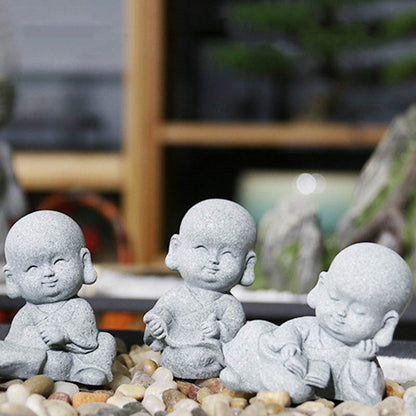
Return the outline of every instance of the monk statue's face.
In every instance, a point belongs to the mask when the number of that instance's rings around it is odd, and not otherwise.
[[[235,235],[225,234],[219,229],[212,227],[207,227],[203,222],[185,231],[185,235],[181,235],[181,242],[178,252],[178,268],[183,279],[190,285],[221,292],[227,292],[234,286],[239,283],[246,266],[246,258],[248,249],[242,240]]]

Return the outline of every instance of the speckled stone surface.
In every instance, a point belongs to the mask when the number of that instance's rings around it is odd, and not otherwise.
[[[5,340],[0,342],[0,374],[4,376],[30,377],[39,374],[45,374],[54,379],[75,381],[91,385],[100,385],[112,379],[111,367],[116,351],[114,338],[110,334],[97,331],[94,313],[87,301],[76,296],[82,284],[92,284],[97,278],[81,229],[69,216],[53,211],[37,211],[22,218],[12,227],[7,236],[5,244],[6,264],[4,268],[8,297],[23,297],[27,302],[18,312],[13,320],[10,330]]]
[[[390,344],[400,315],[408,304],[413,290],[412,274],[405,261],[392,250],[374,243],[359,243],[342,250],[334,259],[327,272],[321,273],[317,284],[308,295],[308,304],[315,309],[315,316],[297,318],[278,326],[266,321],[250,321],[241,329],[233,340],[224,346],[225,368],[221,373],[221,379],[228,389],[253,392],[264,390],[288,390],[293,401],[298,403],[316,397],[350,401],[354,400],[373,405],[381,400],[385,387],[383,375],[376,358],[377,350]]]
[[[209,199],[196,204],[186,214],[181,222],[179,234],[172,235],[166,260],[167,267],[179,271],[184,281],[183,285],[164,294],[144,318],[146,324],[145,341],[156,351],[162,351],[162,364],[171,370],[176,377],[185,378],[204,378],[217,376],[223,367],[222,345],[232,339],[245,322],[245,315],[240,302],[229,293],[230,289],[239,283],[247,286],[253,283],[254,279],[256,228],[253,218],[243,207],[231,201],[220,199]]]

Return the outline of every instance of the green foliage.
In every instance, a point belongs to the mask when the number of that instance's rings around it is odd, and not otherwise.
[[[384,22],[382,30],[386,38],[391,39],[399,38],[416,33],[416,8],[413,10],[409,10],[408,12],[400,14]]]
[[[287,290],[294,293],[298,293],[297,270],[297,264],[299,260],[300,246],[299,242],[295,241],[290,244],[282,249],[278,254],[276,260],[276,266],[279,271],[286,276],[287,281],[289,285],[288,286]]]
[[[329,267],[334,258],[338,252],[339,250],[338,240],[338,236],[336,233],[332,233],[332,234],[324,236],[323,239],[322,268],[322,270],[328,270]]]
[[[412,161],[413,155],[414,153],[410,151],[402,151],[393,161],[390,170],[390,178],[388,183],[380,190],[378,194],[366,208],[365,208],[360,217],[357,218],[355,222],[357,227],[365,226],[379,211],[381,207],[383,207],[391,193],[398,188],[402,182]]]
[[[271,73],[275,76],[285,77],[289,74],[293,64],[292,60],[270,44],[264,43],[252,46],[238,43],[223,45],[218,45],[212,48],[212,56],[215,61],[222,64],[233,71],[245,73],[250,73],[255,72],[259,74],[267,75]]]
[[[312,59],[317,70],[335,79],[343,78],[338,66],[338,58],[345,52],[380,46],[395,39],[401,39],[416,33],[416,7],[410,8],[405,13],[401,13],[370,25],[362,21],[347,22],[340,19],[343,8],[352,7],[361,3],[373,3],[376,8],[376,0],[272,0],[255,2],[246,0],[239,2],[233,2],[227,9],[230,21],[261,34],[268,31],[268,37],[274,36],[275,40],[265,43],[256,44],[242,43],[225,43],[214,48],[213,54],[215,61],[230,69],[239,72],[270,76],[276,79],[284,80],[288,77],[296,78],[296,68],[303,65],[306,59]],[[371,75],[371,79],[389,83],[401,82],[416,76],[416,55],[402,57],[394,62],[378,65],[381,74],[380,78]],[[299,49],[295,53],[278,46],[278,39],[283,39]],[[360,68],[360,72],[366,72],[365,68]]]
[[[406,80],[416,76],[416,53],[415,55],[407,56],[403,58],[399,59],[392,63],[387,65],[382,71],[382,78],[385,83],[392,84],[398,83]]]
[[[229,9],[230,19],[240,24],[261,30],[274,29],[278,28],[282,33],[291,34],[296,34],[300,26],[309,25],[311,20],[311,8],[305,4],[299,3],[295,4],[286,2],[270,2],[233,4]]]

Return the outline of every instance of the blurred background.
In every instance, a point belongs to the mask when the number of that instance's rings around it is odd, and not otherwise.
[[[351,204],[362,169],[380,143],[390,122],[410,109],[416,97],[416,7],[412,0],[314,0],[306,1],[255,0],[239,1],[143,0],[0,0],[0,112],[0,141],[9,145],[13,152],[14,171],[26,200],[26,211],[42,208],[56,209],[70,214],[81,224],[96,262],[127,265],[164,273],[163,258],[170,236],[175,233],[186,210],[201,199],[216,197],[232,199],[247,207],[262,229],[260,242],[267,241],[264,218],[284,202],[307,196],[317,208],[307,215],[326,241],[319,248],[330,256],[334,252],[332,239]],[[269,283],[265,279],[259,286],[296,289]]]

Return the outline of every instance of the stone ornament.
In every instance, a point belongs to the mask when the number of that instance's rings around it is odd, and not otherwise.
[[[238,300],[230,294],[230,290],[237,284],[248,286],[254,282],[254,268],[256,261],[254,250],[256,239],[256,225],[250,214],[241,206],[231,201],[220,199],[208,199],[197,204],[188,211],[181,222],[179,233],[172,236],[165,264],[171,269],[179,272],[184,281],[183,285],[164,294],[144,317],[146,325],[144,340],[154,351],[161,351],[162,365],[170,369],[176,377],[193,379],[213,377],[217,377],[224,366],[222,348],[223,344],[232,340],[238,331],[245,324],[245,316],[242,306]]]
[[[317,285],[308,294],[307,302],[315,311],[315,316],[293,319],[279,326],[260,320],[249,322],[242,327],[234,339],[223,347],[225,366],[220,375],[221,380],[228,389],[240,391],[255,392],[266,390],[287,390],[295,403],[319,397],[347,401],[357,401],[373,405],[382,399],[385,387],[384,377],[376,358],[377,351],[391,343],[394,331],[400,316],[411,299],[413,288],[412,274],[406,262],[396,253],[387,247],[373,243],[358,243],[344,249],[334,259],[327,272],[321,272]]]
[[[4,341],[0,341],[0,375],[26,378],[39,374],[44,374],[56,380],[67,380],[90,385],[100,385],[112,381],[111,367],[116,353],[115,340],[110,334],[98,331],[92,308],[87,301],[76,296],[82,285],[94,283],[97,277],[89,251],[86,247],[84,237],[78,224],[69,217],[59,212],[45,210],[34,212],[23,217],[10,229],[5,242],[5,251],[6,263],[4,267],[7,293],[10,298],[22,297],[26,302],[13,319],[10,330]]]

